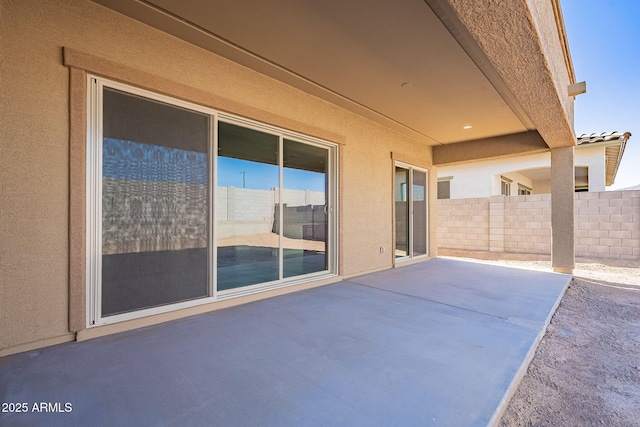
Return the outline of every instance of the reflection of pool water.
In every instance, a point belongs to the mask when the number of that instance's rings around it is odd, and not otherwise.
[[[227,267],[243,263],[260,262],[275,260],[277,261],[278,252],[278,248],[260,247],[241,245],[242,246],[219,247],[217,250],[217,255],[218,267]]]
[[[218,248],[218,267],[217,274],[218,290],[224,290],[278,280],[278,249],[266,247],[246,246],[240,246],[222,247]],[[326,257],[324,252],[318,251],[298,249],[283,249],[284,265],[284,278],[326,270]]]

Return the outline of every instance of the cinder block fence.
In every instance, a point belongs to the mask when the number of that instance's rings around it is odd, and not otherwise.
[[[438,235],[439,247],[443,249],[550,255],[551,249],[551,198],[549,194],[519,196],[438,200]],[[577,257],[592,258],[640,259],[640,191],[611,191],[607,192],[587,192],[575,193],[575,248]]]

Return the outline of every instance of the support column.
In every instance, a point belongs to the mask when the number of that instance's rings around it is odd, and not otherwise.
[[[555,272],[572,274],[575,263],[574,234],[574,196],[575,192],[574,157],[574,147],[551,148],[551,198],[552,266]]]

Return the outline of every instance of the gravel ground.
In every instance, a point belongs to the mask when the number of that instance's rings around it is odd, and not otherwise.
[[[511,400],[500,422],[500,426],[640,426],[640,269],[637,261],[622,261],[590,262],[580,259],[574,271],[574,277],[555,314],[528,370]],[[527,261],[514,257],[508,260],[486,259],[482,262],[551,271],[551,263],[543,258]],[[493,257],[485,254],[484,258]]]

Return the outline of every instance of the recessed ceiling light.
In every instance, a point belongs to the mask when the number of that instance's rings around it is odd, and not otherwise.
[[[462,127],[464,128],[462,129],[468,130],[466,129],[470,129],[473,127],[470,125],[466,125]]]

